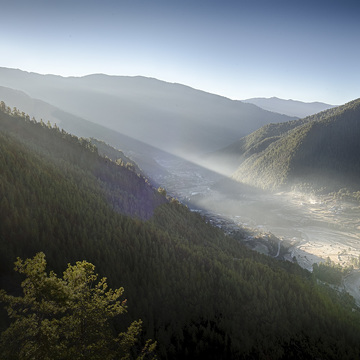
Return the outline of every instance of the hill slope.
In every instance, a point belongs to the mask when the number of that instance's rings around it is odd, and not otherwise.
[[[301,120],[277,125],[269,125],[242,139],[227,150],[237,154],[239,160],[242,155],[244,160],[234,174],[233,178],[239,181],[250,183],[263,188],[278,188],[282,186],[302,185],[306,183],[317,189],[325,187],[325,191],[336,191],[347,186],[354,191],[359,191],[358,181],[360,177],[360,165],[359,158],[360,144],[358,140],[360,132],[360,100],[358,99],[339,107],[331,109]]]
[[[79,78],[65,78],[58,76],[34,74],[12,69],[0,68],[0,85],[14,89],[23,91],[33,98],[40,99],[46,102],[74,115],[101,125],[152,146],[179,156],[192,157],[227,146],[239,138],[270,122],[281,122],[290,120],[290,117],[269,112],[259,108],[252,104],[247,104],[197,90],[178,84],[172,84],[149,78],[139,77],[128,77],[99,75],[91,75]]]
[[[11,109],[18,107],[24,113],[29,114],[30,118],[34,117],[37,119],[45,119],[53,125],[55,124],[69,133],[82,137],[102,140],[116,148],[120,147],[122,152],[132,159],[125,162],[135,161],[148,176],[152,178],[156,177],[160,174],[167,172],[154,158],[159,157],[165,157],[169,155],[156,148],[103,126],[66,112],[50,104],[40,100],[32,98],[23,92],[0,86],[0,97]]]
[[[124,286],[129,308],[129,319],[141,318],[144,322],[144,336],[159,341],[158,351],[160,359],[251,359],[346,358],[351,359],[360,357],[359,336],[359,314],[350,298],[317,285],[311,274],[294,264],[279,262],[251,251],[209,224],[197,214],[153,189],[144,179],[132,170],[101,157],[91,143],[41,123],[36,123],[15,113],[9,114],[4,108],[0,113],[0,249],[0,272],[1,286],[16,292],[19,279],[12,276],[13,261],[17,255],[24,258],[33,256],[35,252],[44,251],[50,267],[59,273],[69,263],[84,259],[95,264],[100,275],[108,276],[110,287]],[[114,324],[121,329],[127,324]]]

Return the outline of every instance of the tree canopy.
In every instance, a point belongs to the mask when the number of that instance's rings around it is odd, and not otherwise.
[[[79,261],[74,265],[68,265],[61,279],[52,271],[46,273],[46,262],[44,253],[38,253],[31,259],[23,260],[19,258],[15,263],[15,270],[26,277],[22,284],[23,296],[15,296],[9,295],[2,289],[0,293],[0,300],[6,303],[6,308],[9,316],[13,321],[7,330],[1,334],[1,358],[8,359],[130,359],[141,329],[141,320],[133,321],[125,332],[115,333],[112,319],[126,312],[126,300],[121,300],[124,288],[109,289],[105,278],[98,280],[94,265],[86,261]],[[142,359],[153,352],[155,344],[148,341],[137,358]]]
[[[239,167],[232,176],[236,180],[267,189],[288,188],[292,186],[299,188],[307,188],[325,193],[338,192],[341,188],[346,188],[351,192],[359,191],[360,164],[358,155],[360,148],[358,139],[360,131],[360,98],[346,104],[302,119],[279,124],[269,124],[248,135],[223,151],[237,158]],[[356,199],[358,194],[353,194]]]
[[[165,359],[287,359],[354,359],[360,357],[360,314],[353,300],[319,284],[309,272],[292,263],[278,261],[247,249],[241,241],[226,235],[199,214],[191,211],[177,201],[171,201],[132,169],[116,163],[117,152],[105,159],[90,142],[13,113],[9,110],[0,114],[0,288],[17,299],[21,290],[19,277],[27,274],[11,271],[16,257],[31,258],[37,253],[44,252],[50,269],[59,275],[71,263],[83,258],[95,265],[101,277],[107,275],[109,285],[113,288],[124,286],[130,306],[126,311],[104,322],[106,331],[116,340],[118,333],[126,333],[133,319],[143,319],[143,329],[135,348],[149,337],[157,341],[157,357]],[[39,358],[17,346],[22,335],[32,349],[36,344],[34,332],[51,344],[57,344],[58,339],[69,343],[76,340],[75,328],[70,328],[61,317],[80,314],[79,298],[69,297],[78,285],[72,280],[74,290],[67,286],[75,273],[71,270],[58,281],[53,273],[46,274],[46,267],[40,267],[39,274],[33,277],[43,288],[38,295],[29,281],[30,298],[46,309],[45,304],[53,306],[58,312],[43,316],[43,328],[34,325],[38,310],[31,308],[20,314],[20,323],[13,317],[8,331],[8,320],[0,311],[0,328],[5,331],[2,343],[13,348],[0,358]],[[14,307],[7,301],[12,316],[22,309],[15,301]],[[75,309],[62,312],[64,303],[74,304]],[[87,284],[93,289],[96,283],[95,279]],[[97,307],[87,309],[97,315]],[[100,359],[106,359],[106,347]],[[97,324],[86,322],[96,330]],[[64,325],[63,332],[54,329]],[[43,301],[43,292],[49,300]],[[60,350],[53,350],[56,357]],[[70,354],[72,360],[77,356]]]

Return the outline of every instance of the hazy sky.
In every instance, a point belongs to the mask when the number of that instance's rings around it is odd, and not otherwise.
[[[114,75],[141,75],[179,83],[234,99],[275,96],[305,101],[321,101],[334,104],[341,104],[360,97],[360,1],[336,0],[317,1],[291,0],[281,1],[259,0],[162,0],[98,0],[56,0],[1,0],[0,43],[0,66],[20,69],[44,74],[48,73],[66,76],[80,76],[93,73],[104,73]]]

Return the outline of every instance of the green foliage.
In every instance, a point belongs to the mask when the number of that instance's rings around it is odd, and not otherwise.
[[[2,112],[0,116],[0,286],[14,297],[19,295],[19,279],[12,274],[12,265],[16,257],[31,258],[35,253],[44,252],[50,268],[58,274],[69,264],[83,258],[96,265],[99,273],[107,275],[109,285],[115,288],[124,287],[131,307],[113,325],[117,333],[127,333],[127,325],[134,319],[143,319],[143,333],[139,336],[142,343],[148,338],[156,340],[158,356],[162,359],[222,359],[241,358],[276,359],[305,358],[352,359],[360,357],[359,335],[360,327],[359,314],[343,307],[335,295],[329,297],[329,290],[319,287],[310,273],[291,263],[278,261],[248,250],[238,241],[228,236],[176,201],[169,201],[133,170],[100,156],[96,148],[87,141],[27,119]],[[54,289],[47,297],[61,299],[63,279],[57,280],[51,274],[39,276]],[[60,309],[49,321],[58,321],[62,313]],[[54,342],[57,335],[49,330],[49,339]],[[139,324],[134,324],[135,334]],[[133,341],[130,332],[128,341]]]
[[[115,335],[111,320],[126,311],[125,300],[119,300],[123,293],[123,288],[113,290],[108,288],[105,277],[97,282],[98,275],[94,273],[95,268],[93,264],[83,261],[70,266],[64,271],[63,278],[59,278],[53,271],[46,273],[46,262],[44,253],[37,253],[34,258],[23,261],[19,257],[15,264],[15,270],[26,277],[22,284],[23,296],[18,297],[6,294],[2,289],[0,293],[0,300],[6,303],[6,308],[9,316],[13,321],[7,330],[1,334],[0,351],[3,359],[112,359],[129,359],[141,329],[141,321],[132,322],[127,331]],[[140,355],[139,359],[154,349],[154,344],[147,343]]]
[[[165,189],[163,187],[159,187],[157,191],[162,195],[163,195],[165,198],[167,194]]]
[[[352,267],[345,267],[345,268],[340,265],[335,263],[328,257],[325,262],[322,262],[318,264],[316,262],[313,266],[313,272],[316,277],[320,280],[332,284],[337,285],[341,285],[343,277],[347,275],[352,271]]]
[[[280,124],[270,124],[242,139],[233,149],[238,151],[239,156],[243,156],[244,160],[233,176],[236,180],[255,185],[262,188],[273,189],[284,187],[296,186],[301,188],[305,187],[324,193],[336,192],[345,187],[354,194],[353,199],[359,190],[360,164],[358,154],[360,150],[360,143],[358,139],[360,132],[360,100],[358,99],[339,107],[331,109],[303,119]]]
[[[144,176],[144,175],[139,167],[129,158],[125,155],[122,151],[115,149],[109,145],[108,145],[103,141],[97,139],[91,138],[90,140],[92,145],[96,146],[96,147],[100,155],[106,157],[110,159],[120,166],[124,166],[129,169],[133,170],[135,172],[140,176]]]
[[[45,173],[51,172],[50,178],[57,172],[61,178],[72,176],[71,180],[80,179],[81,182],[86,181],[86,188],[92,190],[96,196],[106,197],[107,201],[112,204],[116,211],[129,215],[145,219],[150,218],[155,207],[165,201],[152,187],[147,180],[130,166],[122,166],[105,157],[98,156],[98,149],[90,140],[74,136],[56,127],[52,128],[42,122],[38,123],[36,121],[30,122],[21,117],[5,113],[0,113],[1,120],[0,128],[6,135],[6,139],[4,138],[2,147],[4,152],[3,159],[11,163],[5,164],[16,168],[21,165],[20,160],[27,164],[30,160],[25,159],[28,155],[26,150],[32,150],[31,157],[35,156],[45,162],[49,168]],[[24,147],[21,152],[25,158],[21,160],[6,154],[10,152],[6,147],[5,141],[10,142],[9,146],[19,147],[19,144],[14,145],[12,140],[14,136]],[[101,142],[95,142],[103,146]]]

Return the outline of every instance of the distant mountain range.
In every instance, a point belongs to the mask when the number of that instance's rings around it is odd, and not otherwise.
[[[0,68],[0,86],[24,92],[33,100],[26,99],[23,93],[13,93],[6,97],[2,88],[3,99],[11,106],[16,106],[36,117],[43,116],[57,123],[60,127],[67,126],[66,130],[73,132],[78,122],[79,118],[100,125],[117,133],[159,149],[179,156],[194,157],[226,146],[266,124],[288,121],[295,118],[261,109],[257,106],[196,90],[183,85],[168,83],[150,78],[136,77],[109,76],[100,74],[81,77],[71,77],[67,78],[51,75],[41,75],[8,68]],[[114,147],[119,144],[111,143]],[[58,109],[51,108],[49,104]]]
[[[278,189],[283,187],[308,185],[315,189],[323,189],[323,191],[337,191],[343,188],[348,188],[354,191],[359,191],[360,167],[360,144],[359,140],[360,130],[360,98],[344,105],[302,119],[279,124],[268,124],[217,153],[218,160],[228,158],[233,166],[238,166],[232,177],[238,181],[268,189]]]
[[[78,136],[96,138],[124,151],[151,178],[165,171],[154,159],[159,154],[163,156],[170,154],[192,160],[211,153],[204,165],[214,170],[227,174],[234,172],[234,179],[264,188],[277,188],[281,185],[295,182],[294,171],[305,181],[305,175],[294,168],[293,159],[295,152],[289,144],[280,150],[272,150],[287,142],[288,136],[293,129],[305,129],[308,134],[313,132],[311,123],[322,121],[343,108],[321,103],[304,103],[297,101],[274,98],[268,99],[249,99],[244,102],[236,101],[190,88],[179,84],[172,84],[149,78],[94,75],[64,78],[59,76],[35,74],[13,69],[0,68],[0,100],[4,100],[10,107],[17,107],[31,116],[48,121]],[[308,154],[308,163],[313,165],[315,156],[309,153],[309,148],[303,148],[291,141],[300,154]],[[323,111],[316,115],[300,119],[296,117],[319,111]],[[294,114],[294,116],[281,115],[272,111]],[[319,166],[317,162],[316,174],[320,177]],[[351,138],[353,128],[349,126],[348,130]],[[331,146],[339,141],[335,137]],[[258,106],[264,107],[271,111],[263,110]],[[300,138],[296,135],[296,143]],[[319,153],[325,155],[320,148]],[[352,178],[347,176],[346,181]],[[249,102],[255,102],[257,106]]]
[[[275,97],[269,98],[252,98],[244,100],[242,102],[254,104],[259,107],[266,110],[278,113],[301,118],[323,111],[336,106],[324,103],[318,102],[314,102],[308,103],[294,100],[290,99],[288,100],[282,99]]]

